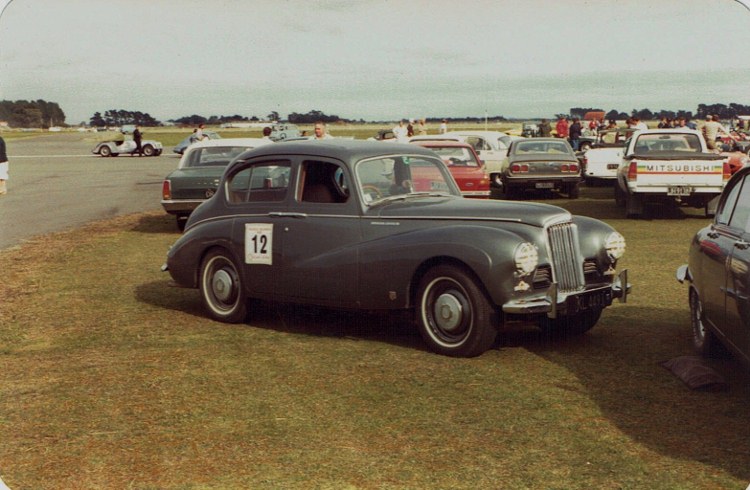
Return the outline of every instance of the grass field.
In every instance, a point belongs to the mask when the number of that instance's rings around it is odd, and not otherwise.
[[[160,213],[132,215],[41,238],[0,253],[0,299],[0,476],[12,489],[69,488],[548,488],[738,489],[750,483],[749,376],[734,359],[710,362],[729,381],[729,392],[691,392],[659,363],[691,352],[686,290],[673,279],[676,267],[685,262],[689,238],[708,221],[696,214],[636,221],[623,219],[607,188],[584,188],[579,201],[557,199],[549,202],[608,221],[628,238],[628,250],[620,266],[629,268],[634,289],[629,301],[606,310],[599,325],[582,338],[548,341],[533,327],[505,331],[495,348],[476,359],[452,359],[428,352],[416,331],[403,316],[371,316],[267,304],[245,325],[224,325],[205,318],[197,291],[171,288],[167,275],[159,271],[168,247],[177,237],[173,219]]]

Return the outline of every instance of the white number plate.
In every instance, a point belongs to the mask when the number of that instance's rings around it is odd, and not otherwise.
[[[268,223],[266,224],[245,224],[245,264],[259,264],[272,265],[272,252],[273,224]]]
[[[692,194],[693,188],[690,186],[669,186],[668,191],[668,196],[688,196]]]
[[[550,182],[539,182],[535,184],[535,188],[540,189],[549,189],[554,188],[554,183]]]

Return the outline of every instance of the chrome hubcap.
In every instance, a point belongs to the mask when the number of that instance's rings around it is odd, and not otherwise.
[[[441,294],[434,303],[435,321],[438,327],[442,330],[450,332],[456,330],[462,321],[463,313],[463,309],[459,300],[453,294]]]
[[[226,270],[219,270],[214,275],[212,279],[212,289],[216,298],[222,301],[227,301],[232,296],[233,282],[232,276]]]

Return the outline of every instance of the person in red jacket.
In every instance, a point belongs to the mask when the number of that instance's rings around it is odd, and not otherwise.
[[[558,138],[563,138],[567,139],[568,137],[569,127],[567,118],[563,117],[560,117],[556,125],[556,132]]]

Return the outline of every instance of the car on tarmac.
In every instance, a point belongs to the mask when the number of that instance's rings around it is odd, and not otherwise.
[[[227,139],[205,140],[194,143],[187,148],[180,160],[177,168],[163,179],[161,204],[166,212],[176,216],[178,228],[182,230],[189,215],[195,208],[214,194],[225,169],[232,159],[246,151],[272,142],[266,139],[248,138],[225,138]]]
[[[558,138],[535,138],[513,141],[501,166],[500,172],[495,174],[495,186],[502,188],[505,198],[514,199],[519,198],[526,190],[555,190],[564,193],[571,199],[578,199],[581,179],[581,170],[578,159],[567,140]]]
[[[614,298],[626,299],[629,289],[625,270],[617,274],[616,267],[625,250],[625,238],[606,223],[546,204],[464,199],[445,164],[432,150],[411,145],[355,140],[332,140],[277,143],[243,153],[228,166],[214,196],[192,212],[183,235],[170,247],[162,270],[168,271],[177,286],[198,289],[208,317],[228,323],[242,323],[253,310],[248,298],[365,311],[410,311],[428,347],[441,355],[474,357],[491,348],[499,331],[518,322],[531,322],[548,331],[580,334],[591,329]]]
[[[173,148],[173,152],[182,155],[187,147],[194,143],[198,141],[193,133],[184,139]],[[203,130],[204,139],[200,141],[221,139],[221,136],[217,132],[209,130]]]
[[[137,154],[137,150],[136,143],[132,140],[124,140],[106,141],[98,143],[92,151],[93,154],[97,154],[103,157],[116,157],[120,155],[132,155]],[[141,145],[142,151],[144,156],[159,156],[163,152],[163,147],[161,142],[153,140],[142,140]]]
[[[471,198],[488,198],[490,190],[489,185],[489,179],[482,163],[472,146],[467,143],[455,141],[423,141],[417,140],[412,143],[432,150],[441,157],[456,181],[463,196]]]
[[[677,269],[677,279],[682,283],[689,283],[688,299],[691,315],[692,342],[695,349],[704,356],[710,357],[722,351],[722,346],[728,349],[745,364],[750,366],[750,166],[737,171],[724,188],[713,221],[697,232],[690,244],[687,263]]]

